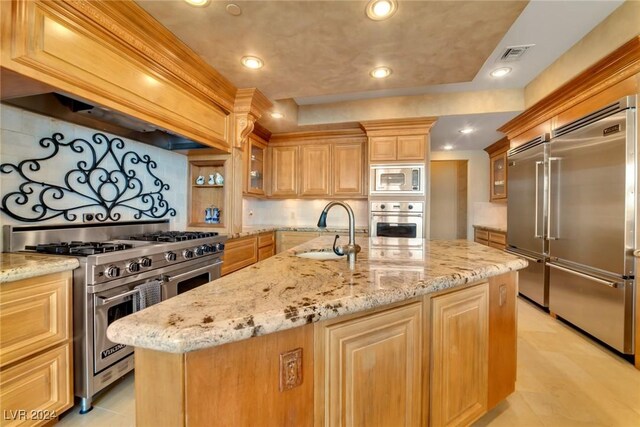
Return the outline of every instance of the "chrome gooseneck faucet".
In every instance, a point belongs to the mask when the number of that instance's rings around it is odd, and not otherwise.
[[[348,245],[336,246],[339,235],[336,235],[333,245],[333,249],[336,254],[341,256],[343,255],[347,255],[347,261],[351,267],[355,266],[357,254],[361,250],[360,246],[355,243],[355,217],[352,208],[346,203],[338,201],[332,201],[326,205],[321,214],[317,226],[320,228],[326,228],[326,220],[328,212],[333,206],[338,205],[344,207],[348,214],[349,222],[349,240]]]

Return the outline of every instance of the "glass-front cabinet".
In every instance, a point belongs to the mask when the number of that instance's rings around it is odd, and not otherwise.
[[[485,149],[489,155],[490,159],[490,201],[506,201],[507,197],[507,152],[509,148],[509,142],[507,138],[503,138]]]
[[[265,195],[265,173],[267,169],[265,165],[266,163],[266,150],[267,146],[262,142],[252,135],[249,139],[248,148],[247,171],[247,193],[257,195]]]

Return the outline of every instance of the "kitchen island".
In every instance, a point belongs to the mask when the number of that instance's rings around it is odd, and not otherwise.
[[[355,269],[350,270],[345,259],[320,261],[298,257],[299,253],[332,246],[332,237],[319,238],[111,324],[108,334],[113,341],[136,346],[136,408],[138,425],[252,425],[307,425],[362,424],[367,425],[470,424],[512,391],[515,380],[515,304],[518,270],[526,266],[526,261],[500,251],[467,241],[411,241],[415,246],[394,249],[385,238],[357,239],[362,248]]]

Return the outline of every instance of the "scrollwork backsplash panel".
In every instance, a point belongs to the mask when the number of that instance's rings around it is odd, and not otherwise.
[[[43,223],[82,222],[82,213],[94,213],[98,221],[120,221],[141,219],[169,218],[180,227],[185,225],[187,160],[184,156],[140,143],[3,105],[2,110],[2,146],[1,155],[2,223]]]

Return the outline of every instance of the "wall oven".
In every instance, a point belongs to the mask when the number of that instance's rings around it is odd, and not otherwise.
[[[423,229],[424,221],[424,202],[418,202],[378,201],[380,202],[371,202],[370,209],[370,237],[385,237],[415,239],[424,239]]]
[[[370,185],[370,194],[375,195],[420,195],[424,194],[425,177],[424,176],[424,165],[372,165],[370,173],[371,180]]]

